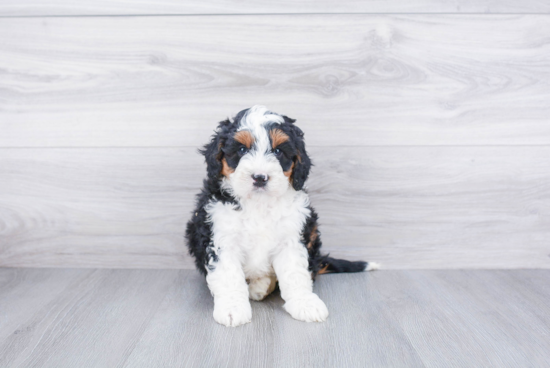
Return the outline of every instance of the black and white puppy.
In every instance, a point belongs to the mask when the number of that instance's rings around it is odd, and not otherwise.
[[[197,268],[206,275],[207,284],[214,298],[214,318],[218,323],[228,326],[238,326],[251,321],[251,306],[248,298],[260,301],[274,290],[278,281],[282,297],[285,301],[284,309],[295,319],[308,322],[326,320],[329,313],[324,303],[312,290],[313,280],[317,274],[332,272],[359,272],[377,268],[376,263],[354,262],[334,259],[320,253],[321,242],[317,222],[318,216],[310,205],[309,196],[303,188],[312,164],[307,154],[302,131],[294,124],[295,120],[269,111],[264,106],[255,106],[238,113],[234,119],[220,122],[210,142],[200,151],[205,157],[208,175],[192,218],[187,225],[186,236],[190,253],[194,256]]]

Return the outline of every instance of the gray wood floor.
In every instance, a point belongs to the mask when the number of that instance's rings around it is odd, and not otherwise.
[[[320,276],[314,288],[326,303],[331,313],[328,322],[307,324],[293,320],[282,308],[283,302],[277,292],[263,302],[253,302],[253,322],[239,328],[227,328],[216,324],[212,318],[212,300],[202,276],[191,270],[26,269],[0,268],[0,367],[333,367],[549,367],[550,358],[550,270],[527,270],[383,271],[361,274]]]

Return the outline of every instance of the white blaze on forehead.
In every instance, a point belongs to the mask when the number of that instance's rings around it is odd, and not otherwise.
[[[283,117],[277,114],[270,111],[264,106],[259,105],[255,105],[248,110],[240,122],[240,126],[238,130],[249,129],[253,129],[260,126],[263,126],[268,123],[283,123],[284,121]]]
[[[267,152],[271,150],[268,132],[265,128],[267,124],[272,123],[280,124],[284,122],[284,120],[281,116],[271,112],[264,106],[259,105],[255,105],[248,110],[241,120],[238,131],[247,130],[251,132],[255,139],[255,145],[258,152]]]

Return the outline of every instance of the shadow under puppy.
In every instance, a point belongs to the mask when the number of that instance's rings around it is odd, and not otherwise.
[[[234,119],[220,122],[210,142],[200,151],[205,157],[208,175],[197,201],[197,208],[187,225],[186,236],[190,253],[194,257],[197,268],[206,276],[207,284],[214,298],[214,318],[218,323],[228,326],[238,326],[251,321],[252,314],[249,299],[262,300],[274,290],[278,281],[286,311],[295,319],[308,322],[326,320],[329,313],[324,303],[312,290],[313,280],[317,274],[332,272],[360,272],[377,268],[376,263],[356,262],[334,259],[320,253],[321,242],[317,222],[318,216],[310,205],[308,194],[303,188],[312,164],[306,152],[302,131],[294,124],[295,120],[269,111],[264,106],[255,106],[238,113]]]

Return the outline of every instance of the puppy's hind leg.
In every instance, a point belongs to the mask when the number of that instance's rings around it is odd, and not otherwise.
[[[254,279],[251,280],[248,287],[249,289],[249,298],[253,300],[260,301],[264,299],[267,296],[272,293],[276,286],[277,281],[276,276],[266,276]]]

